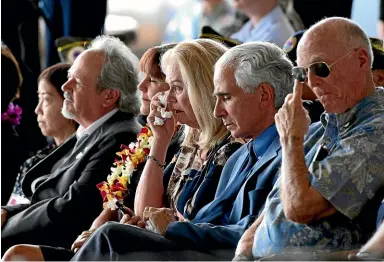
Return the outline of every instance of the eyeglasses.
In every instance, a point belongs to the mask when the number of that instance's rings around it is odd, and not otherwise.
[[[331,72],[331,68],[337,63],[346,57],[350,54],[356,50],[352,50],[331,64],[329,66],[327,63],[323,62],[316,62],[308,66],[302,67],[293,67],[292,69],[292,73],[293,77],[301,82],[305,82],[307,80],[309,71],[313,72],[316,75],[320,77],[325,78],[329,76]]]

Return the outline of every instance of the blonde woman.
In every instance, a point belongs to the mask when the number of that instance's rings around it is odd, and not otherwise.
[[[213,65],[228,48],[214,41],[206,39],[200,39],[181,43],[164,54],[161,61],[161,67],[166,76],[166,81],[171,87],[166,101],[168,110],[173,112],[173,116],[169,119],[162,118],[159,109],[164,106],[159,100],[159,94],[152,99],[150,115],[148,117],[154,136],[154,140],[149,160],[144,169],[137,191],[135,202],[135,214],[142,215],[146,207],[169,207],[172,213],[177,215],[179,219],[192,219],[199,209],[213,200],[222,169],[227,159],[241,145],[232,139],[221,120],[214,118],[213,113],[215,100],[212,94],[214,89],[213,82]],[[187,126],[187,134],[180,151],[173,162],[164,171],[161,165],[164,161],[168,146],[174,132],[174,126],[177,121]],[[155,116],[165,121],[164,125],[154,125]]]

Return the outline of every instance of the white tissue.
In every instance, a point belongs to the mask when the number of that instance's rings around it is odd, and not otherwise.
[[[153,125],[163,125],[164,123],[164,121],[160,118],[156,116],[155,115],[155,119],[153,123],[155,124]]]
[[[161,115],[162,118],[167,119],[171,118],[173,114],[171,111],[166,111],[167,103],[166,101],[169,94],[169,91],[167,91],[163,94],[158,96],[159,102],[165,107],[161,108],[157,108],[157,111],[160,111]],[[155,116],[154,126],[155,125],[162,125],[164,124],[164,120],[160,118]]]

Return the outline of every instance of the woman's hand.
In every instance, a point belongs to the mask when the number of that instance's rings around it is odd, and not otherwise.
[[[124,214],[121,220],[120,221],[121,224],[126,224],[136,226],[141,228],[145,228],[146,225],[144,221],[141,220],[140,216],[135,215],[131,217],[129,214]]]
[[[79,235],[72,245],[71,248],[72,251],[77,252],[81,247],[88,239],[95,230],[96,229],[91,229],[87,231],[83,231],[81,235]]]
[[[166,108],[161,100],[160,102],[159,96],[165,95],[162,93],[157,93],[151,100],[150,108],[150,112],[147,118],[147,120],[151,128],[151,130],[155,139],[162,139],[160,140],[169,144],[172,138],[175,130],[176,122],[175,114],[168,104]],[[162,118],[160,110],[165,108],[167,112],[168,111],[174,114],[169,118]],[[155,116],[165,122],[163,125],[155,125]]]
[[[169,223],[175,221],[176,221],[176,219],[174,215],[171,210],[172,209],[166,208],[162,208],[146,207],[143,214],[144,220],[152,226],[152,231],[159,234],[164,236]]]

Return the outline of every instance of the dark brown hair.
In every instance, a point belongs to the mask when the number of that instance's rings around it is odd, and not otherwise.
[[[62,85],[67,81],[68,70],[70,69],[71,65],[72,64],[66,63],[59,63],[49,67],[42,72],[38,78],[37,82],[40,83],[40,81],[45,80],[46,80],[54,86],[62,97],[64,98],[63,92],[61,89]]]

